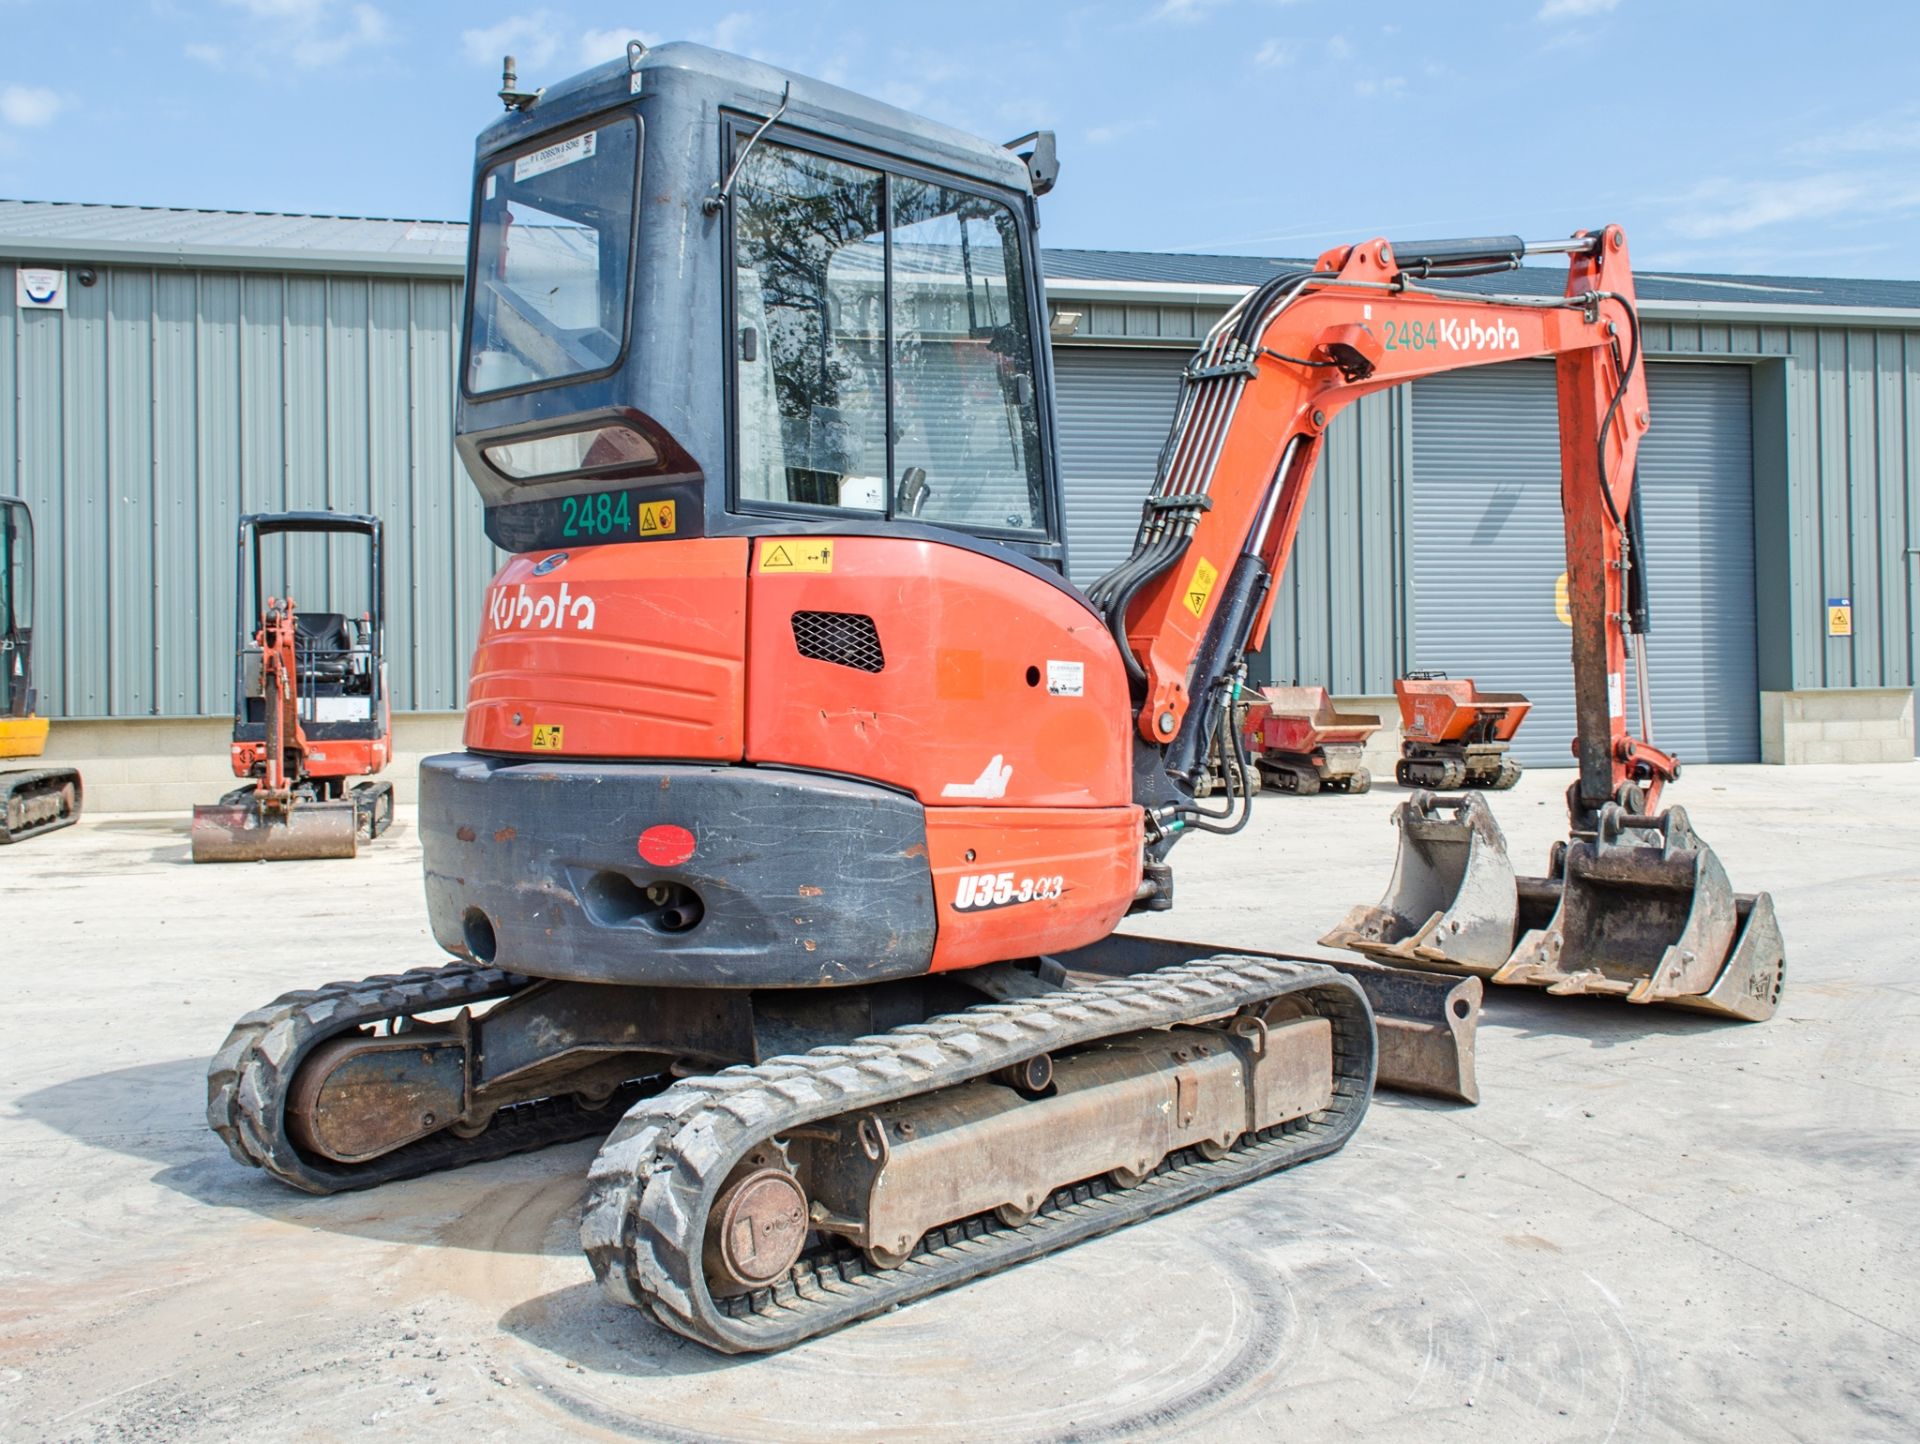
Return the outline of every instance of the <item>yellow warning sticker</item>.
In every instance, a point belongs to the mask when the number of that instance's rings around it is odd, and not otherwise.
[[[675,501],[668,500],[640,506],[638,530],[641,536],[663,536],[675,534],[677,527]]]
[[[763,540],[760,548],[758,569],[759,573],[832,573],[834,541],[828,540],[789,538],[777,540]]]
[[[539,724],[532,728],[531,746],[537,750],[563,750],[563,726],[558,724]]]
[[[1196,618],[1203,615],[1210,595],[1218,578],[1217,569],[1202,556],[1198,562],[1186,588],[1183,599],[1186,607]]]

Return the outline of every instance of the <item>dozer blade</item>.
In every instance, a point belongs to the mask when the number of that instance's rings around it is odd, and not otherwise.
[[[1401,841],[1387,892],[1378,905],[1353,907],[1341,924],[1320,939],[1321,946],[1348,948],[1384,963],[1414,967],[1434,966],[1491,976],[1509,960],[1515,931],[1519,889],[1503,836],[1485,801],[1476,794],[1441,796],[1418,790],[1394,813]]]
[[[1288,961],[1326,961],[1359,984],[1366,994],[1374,1016],[1378,1046],[1377,1083],[1380,1088],[1478,1103],[1475,1043],[1483,984],[1477,979],[1358,961],[1322,960],[1236,948],[1236,954]],[[1116,933],[1096,943],[1053,957],[1072,975],[1111,977],[1134,975],[1198,960],[1224,951],[1219,945]]]
[[[285,816],[269,816],[250,799],[195,806],[191,831],[192,853],[195,863],[257,861],[308,860],[355,857],[357,848],[357,814],[352,801],[297,803]]]
[[[1614,995],[1635,1003],[1667,1003],[1752,1021],[1766,1020],[1775,1009],[1784,978],[1784,947],[1769,894],[1736,895],[1715,852],[1693,832],[1683,809],[1676,806],[1655,817],[1628,814],[1612,803],[1601,809],[1593,838],[1576,838],[1566,849],[1558,907],[1545,926],[1526,931],[1493,982],[1546,987],[1550,993]],[[1529,878],[1526,890],[1538,893],[1540,884]]]

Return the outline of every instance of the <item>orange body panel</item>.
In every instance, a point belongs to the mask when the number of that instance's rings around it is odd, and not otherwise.
[[[1142,809],[1130,806],[1098,809],[949,807],[928,810],[927,835],[937,903],[938,935],[930,970],[937,972],[971,967],[998,960],[1071,949],[1099,941],[1113,931],[1133,899],[1141,877]]]
[[[760,538],[750,585],[746,753],[749,760],[845,774],[903,788],[929,807],[1130,807],[1129,703],[1123,664],[1111,636],[1092,612],[1055,587],[1006,563],[962,548],[910,538]],[[874,672],[801,655],[796,646],[793,614],[810,610],[872,617],[885,663]],[[773,547],[827,547],[831,570],[767,569]]]
[[[586,757],[737,761],[744,755],[747,540],[715,537],[649,545],[610,545],[512,557],[489,588],[468,694],[465,745],[474,750]],[[556,554],[565,561],[536,574]]]
[[[318,778],[369,776],[383,771],[390,758],[388,736],[375,739],[360,739],[308,741],[304,755],[303,769],[307,776]],[[238,742],[230,745],[230,763],[235,777],[251,777],[256,767],[264,763],[268,748],[264,742]]]
[[[1405,738],[1415,743],[1463,742],[1475,725],[1484,719],[1492,718],[1492,741],[1510,741],[1530,709],[1530,700],[1516,693],[1481,693],[1470,679],[1401,679],[1394,684],[1401,711]]]

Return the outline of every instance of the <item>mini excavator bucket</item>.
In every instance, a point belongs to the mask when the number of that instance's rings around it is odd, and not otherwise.
[[[252,792],[242,799],[231,796],[215,804],[195,805],[191,829],[192,855],[195,863],[311,860],[356,857],[359,820],[352,800],[318,802],[299,800],[282,812],[263,809]]]
[[[1516,926],[1518,887],[1503,835],[1485,801],[1476,794],[1441,796],[1418,790],[1396,810],[1394,821],[1400,832],[1399,849],[1389,887],[1378,906],[1356,906],[1337,927],[1319,940],[1323,946],[1346,947],[1382,962],[1414,967],[1437,966],[1492,976],[1509,958]]]
[[[1320,942],[1405,967],[1434,967],[1478,974],[1497,984],[1541,986],[1556,995],[1612,995],[1630,1002],[1682,1006],[1749,1021],[1764,1021],[1775,1009],[1784,977],[1784,946],[1769,894],[1736,895],[1716,854],[1693,832],[1683,809],[1674,807],[1656,817],[1627,814],[1611,803],[1599,811],[1596,834],[1574,838],[1550,877],[1515,877],[1502,833],[1479,796],[1440,797],[1419,791],[1399,808],[1400,850],[1387,894],[1379,905],[1357,907]]]
[[[1553,994],[1611,994],[1635,1003],[1669,1003],[1751,1021],[1765,1020],[1775,1009],[1784,977],[1784,947],[1769,894],[1735,895],[1716,853],[1693,832],[1683,809],[1676,806],[1655,817],[1627,814],[1611,803],[1600,811],[1594,836],[1577,838],[1566,849],[1558,909],[1544,927],[1527,932],[1491,981],[1544,987]]]

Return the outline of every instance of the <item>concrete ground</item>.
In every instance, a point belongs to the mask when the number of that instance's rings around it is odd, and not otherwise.
[[[361,1194],[310,1200],[234,1164],[203,1124],[203,1067],[236,1016],[288,988],[430,962],[410,815],[357,862],[193,868],[179,817],[102,817],[0,854],[0,1435],[23,1440],[412,1438],[1035,1439],[1914,1439],[1920,1425],[1920,765],[1693,769],[1677,792],[1740,886],[1773,890],[1788,943],[1788,986],[1778,1017],[1757,1027],[1508,989],[1489,999],[1481,1028],[1479,1108],[1382,1096],[1344,1153],[768,1359],[719,1359],[602,1300],[574,1241],[588,1143]],[[1395,788],[1362,797],[1262,798],[1248,833],[1182,845],[1179,912],[1156,920],[1171,934],[1302,951],[1352,901],[1374,899],[1387,879]],[[1562,824],[1563,773],[1535,773],[1494,803],[1524,870],[1537,868]]]

